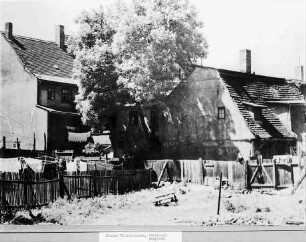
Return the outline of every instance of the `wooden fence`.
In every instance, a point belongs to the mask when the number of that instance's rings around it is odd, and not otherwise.
[[[301,170],[298,164],[276,163],[266,159],[262,165],[264,169],[261,168],[257,169],[258,165],[252,161],[253,162],[247,162],[243,165],[237,162],[231,161],[194,160],[148,160],[145,167],[153,169],[153,173],[152,177],[153,179],[160,176],[164,164],[168,161],[168,172],[164,172],[162,179],[165,181],[171,179],[178,181],[184,181],[193,183],[210,185],[214,185],[216,177],[219,177],[221,172],[226,181],[235,188],[262,188],[266,187],[271,188],[279,188],[292,187],[294,183],[300,176]],[[258,171],[255,174],[256,168]]]
[[[302,169],[299,169],[298,164],[286,163],[265,162],[258,164],[254,161],[250,163],[247,163],[246,167],[247,167],[245,172],[247,177],[247,181],[246,186],[248,188],[275,188],[275,189],[292,187],[295,183],[299,177]]]
[[[2,173],[0,181],[0,199],[1,197],[0,218],[2,213],[6,214],[13,210],[25,208],[31,208],[49,204],[57,199],[66,195],[70,198],[71,197],[85,198],[110,194],[121,194],[126,192],[150,187],[151,183],[151,170],[125,170],[123,171],[101,171],[83,172],[79,173],[75,172],[60,174],[57,179],[49,180],[43,178],[43,173],[34,173],[34,174],[31,180],[26,180],[20,177],[18,173]]]

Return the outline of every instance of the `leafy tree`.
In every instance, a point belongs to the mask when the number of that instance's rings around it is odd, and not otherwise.
[[[68,42],[68,51],[75,56],[74,67],[74,76],[80,80],[79,93],[76,98],[77,108],[82,115],[83,122],[93,127],[97,127],[101,126],[101,121],[104,115],[108,115],[112,111],[113,111],[118,101],[120,101],[118,97],[117,74],[114,62],[116,60],[111,48],[112,38],[115,32],[115,31],[110,25],[107,16],[101,7],[100,9],[89,12],[83,12],[76,21],[76,22],[80,27],[78,34]]]
[[[207,53],[207,43],[201,32],[203,23],[198,20],[196,9],[187,5],[186,1],[178,0],[133,0],[130,5],[119,2],[116,9],[118,23],[117,24],[113,44],[113,50],[117,58],[116,65],[118,73],[118,83],[122,85],[138,103],[142,104],[155,99],[159,100],[167,95],[179,81],[189,75],[193,65],[200,58],[206,57]]]
[[[203,23],[198,20],[196,8],[188,6],[184,0],[134,0],[127,3],[119,1],[112,6],[109,11],[105,11],[101,8],[91,12],[85,12],[78,18],[77,22],[80,26],[80,31],[69,51],[76,56],[74,71],[76,77],[81,80],[77,102],[77,107],[81,114],[85,123],[93,126],[100,125],[103,115],[110,113],[125,102],[132,102],[137,104],[140,110],[142,105],[153,100],[160,100],[164,97],[183,79],[188,76],[194,63],[200,58],[207,57],[207,43],[201,32]],[[142,115],[141,120],[145,133],[149,134]]]

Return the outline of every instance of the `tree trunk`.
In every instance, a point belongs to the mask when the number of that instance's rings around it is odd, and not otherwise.
[[[143,130],[145,136],[148,141],[150,141],[150,132],[145,121],[145,117],[144,117],[140,103],[135,104],[137,105],[137,109],[138,109],[139,116]]]

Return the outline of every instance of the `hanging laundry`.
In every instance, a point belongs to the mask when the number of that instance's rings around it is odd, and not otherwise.
[[[17,159],[19,158],[0,158],[0,171],[3,172],[14,172],[18,173],[21,168],[21,165],[19,160]]]
[[[87,142],[87,139],[91,136],[91,132],[90,131],[88,132],[82,133],[68,132],[68,141],[73,142],[77,142],[81,143],[83,142]]]
[[[43,167],[42,165],[43,161],[38,159],[30,158],[24,158],[25,162],[31,167],[34,172],[41,172],[43,171]]]
[[[68,172],[72,172],[77,171],[77,162],[75,161],[69,161],[71,162],[67,162],[66,165],[66,171]]]
[[[94,144],[97,144],[98,143],[102,145],[111,145],[110,135],[108,134],[103,134],[101,135],[92,135],[93,141],[94,139]]]
[[[79,165],[79,170],[82,171],[87,171],[87,162],[85,161],[80,160]]]

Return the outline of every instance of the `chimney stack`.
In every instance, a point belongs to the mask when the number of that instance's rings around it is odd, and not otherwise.
[[[13,24],[10,22],[6,22],[5,25],[5,34],[8,39],[12,39],[13,33]]]
[[[302,81],[304,81],[304,66],[302,65],[298,65],[300,66],[296,66],[295,71],[295,79]]]
[[[58,46],[63,50],[65,50],[65,41],[64,26],[62,25],[56,25],[55,28],[55,41]]]
[[[241,67],[240,71],[243,72],[247,73],[251,73],[251,50],[245,49],[241,50],[240,51],[240,69]]]

